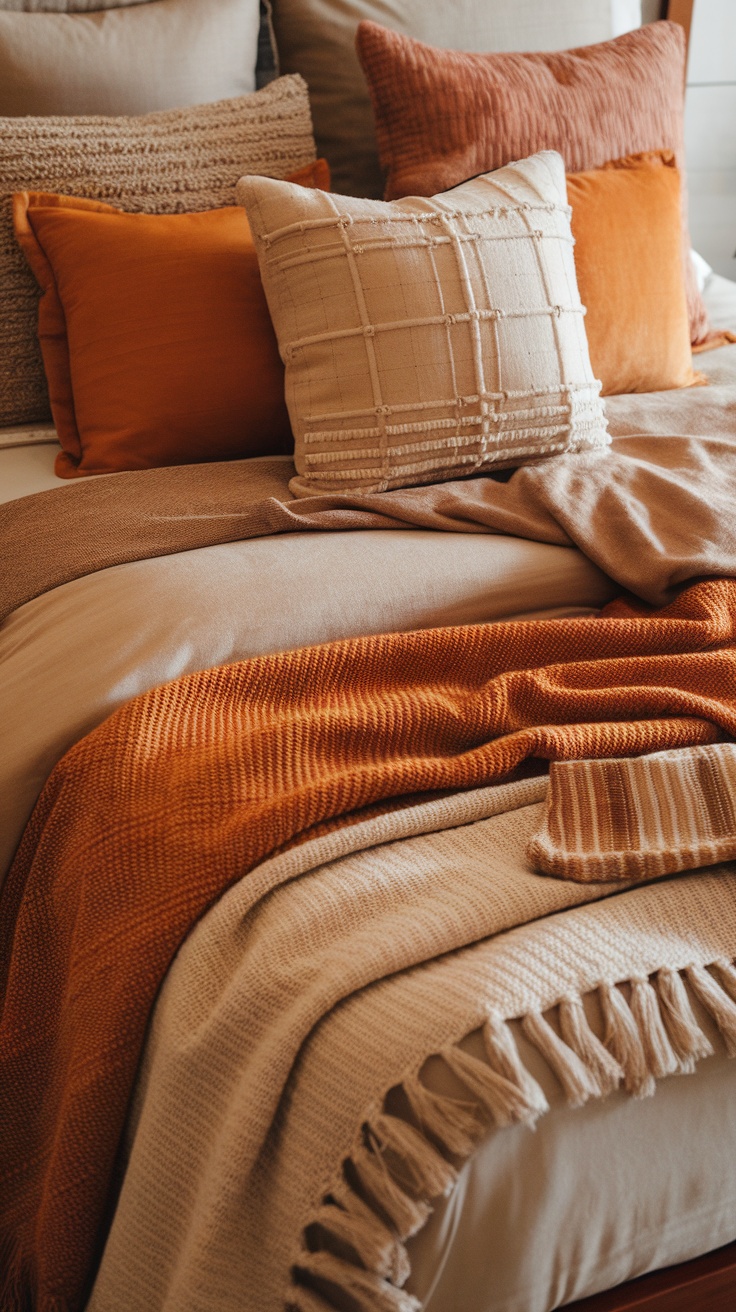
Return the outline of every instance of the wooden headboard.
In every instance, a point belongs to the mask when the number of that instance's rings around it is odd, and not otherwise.
[[[686,40],[689,41],[693,12],[695,0],[669,0],[663,7],[663,15],[672,21],[680,23],[684,27],[686,35]]]

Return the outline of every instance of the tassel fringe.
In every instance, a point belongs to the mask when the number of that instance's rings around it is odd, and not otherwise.
[[[477,1144],[484,1128],[476,1103],[465,1102],[436,1093],[421,1083],[418,1077],[410,1077],[403,1082],[403,1088],[412,1111],[422,1129],[428,1132],[449,1154],[464,1158],[468,1157]]]
[[[494,1013],[483,1024],[484,1060],[453,1044],[437,1054],[467,1092],[467,1098],[446,1096],[428,1088],[416,1073],[405,1078],[401,1086],[414,1123],[382,1110],[367,1121],[342,1175],[311,1220],[304,1235],[313,1237],[293,1266],[293,1283],[286,1295],[286,1312],[332,1312],[346,1302],[357,1312],[419,1312],[420,1303],[403,1289],[411,1270],[404,1242],[425,1225],[434,1199],[449,1194],[457,1179],[457,1166],[468,1158],[490,1126],[533,1125],[549,1108],[543,1090],[524,1065],[510,1024]],[[658,1078],[695,1071],[697,1062],[713,1054],[712,1043],[699,1025],[682,974],[664,967],[653,978],[635,977],[628,982],[630,1002],[618,984],[601,983],[598,992],[605,1028],[602,1042],[590,1027],[581,996],[564,996],[556,1007],[559,1032],[538,1009],[521,1017],[521,1028],[560,1082],[569,1106],[576,1107],[593,1098],[604,1098],[622,1084],[627,1093],[639,1098],[653,1095]],[[690,989],[717,1024],[729,1056],[736,1057],[736,970],[730,961],[718,961],[708,968],[693,964],[683,973]]]
[[[736,1004],[704,966],[690,965],[687,970],[688,981],[699,1000],[714,1019],[722,1036],[729,1057],[736,1057]]]
[[[631,983],[630,1007],[638,1028],[648,1069],[655,1079],[665,1078],[678,1072],[679,1064],[663,1024],[656,993],[648,979],[634,978]]]
[[[532,1011],[525,1016],[522,1022],[522,1029],[526,1036],[537,1048],[561,1083],[568,1103],[573,1107],[580,1107],[592,1096],[600,1096],[600,1090],[596,1079],[572,1049],[560,1039],[551,1026],[538,1011]]]
[[[607,1050],[590,1028],[582,1001],[579,997],[572,995],[563,999],[559,1006],[559,1018],[562,1037],[584,1065],[597,1086],[597,1096],[604,1098],[619,1086],[624,1076],[622,1067],[612,1054]]]
[[[686,989],[679,974],[671,970],[660,970],[658,974],[658,991],[667,1030],[679,1064],[679,1072],[685,1074],[694,1073],[697,1061],[713,1055],[713,1046],[701,1029],[692,1010]]]
[[[652,1096],[655,1091],[655,1080],[646,1063],[646,1058],[639,1031],[630,1009],[617,986],[602,985],[599,991],[606,1027],[604,1043],[624,1071],[624,1089],[635,1098]]]

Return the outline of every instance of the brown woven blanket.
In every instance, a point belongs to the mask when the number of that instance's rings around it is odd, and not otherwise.
[[[660,614],[615,603],[602,618],[486,625],[355,640],[263,658],[186,677],[130,702],[68,753],[53,772],[31,819],[0,901],[0,956],[5,970],[0,1049],[0,1251],[3,1255],[2,1309],[32,1304],[42,1312],[66,1312],[81,1307],[104,1233],[119,1141],[150,1009],[169,963],[186,933],[222,890],[279,847],[364,817],[367,809],[438,790],[467,789],[507,777],[524,759],[624,755],[736,735],[736,582],[719,580],[697,584]]]

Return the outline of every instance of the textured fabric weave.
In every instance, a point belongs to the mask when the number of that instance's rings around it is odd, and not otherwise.
[[[101,202],[43,193],[18,193],[14,199],[15,234],[44,293],[39,306],[39,334],[56,431],[63,449],[54,465],[60,477],[287,452],[294,446],[284,400],[283,370],[260,279],[256,254],[244,210],[236,206],[187,215],[130,215]],[[325,161],[316,161],[290,178],[305,186],[330,187]]]
[[[37,1312],[80,1308],[103,1223],[123,1123],[153,998],[183,937],[214,898],[271,852],[414,794],[478,787],[508,776],[523,760],[622,755],[715,741],[724,733],[736,736],[736,582],[714,581],[696,585],[665,611],[644,620],[621,605],[611,618],[472,626],[349,641],[266,657],[192,675],[133,700],[69,752],[53,771],[26,831],[0,900],[0,958],[4,999],[0,1040],[0,1080],[13,1093],[6,1101],[0,1146],[0,1252],[6,1254],[4,1293],[14,1288],[21,1302],[33,1288]]]
[[[383,189],[368,91],[355,50],[355,34],[359,22],[368,18],[437,46],[476,51],[557,49],[605,40],[616,34],[612,22],[615,0],[554,0],[512,0],[430,0],[275,0],[274,19],[283,72],[300,72],[308,82],[319,152],[328,158],[338,193],[379,198]]]
[[[683,120],[685,44],[683,29],[676,23],[653,23],[608,42],[557,53],[499,54],[478,55],[439,50],[366,21],[358,28],[358,52],[371,89],[382,166],[387,171],[386,198],[410,195],[431,195],[469,177],[546,148],[560,150],[568,172],[576,173],[601,167],[610,160],[645,151],[672,150],[684,180]],[[693,344],[704,339],[709,328],[690,262],[686,187],[682,190],[682,252]]]
[[[575,273],[562,159],[549,151],[430,199],[385,203],[310,193],[291,185],[251,177],[241,180],[235,194],[248,211],[267,297],[286,370],[286,398],[295,438],[296,491],[373,491],[443,480],[493,466],[519,465],[557,453],[606,447],[605,417],[590,364]]]
[[[312,162],[315,156],[307,91],[302,79],[296,76],[277,80],[261,91],[233,100],[137,117],[0,119],[0,426],[32,422],[49,417],[49,401],[37,337],[38,289],[12,231],[12,193],[22,191],[59,192],[112,203],[125,210],[155,214],[207,210],[234,203],[234,186],[245,169],[283,177]]]
[[[527,855],[534,865],[549,874],[585,882],[612,879],[648,879],[731,859],[736,856],[736,748],[731,744],[716,744],[631,759],[556,763],[551,767],[547,808],[543,826],[530,842]]]
[[[530,1231],[522,1200],[557,1194],[558,1163],[543,1123],[549,1101],[566,1132],[567,1168],[587,1196],[592,1161],[601,1187],[617,1174],[631,1181],[628,1159],[641,1146],[655,1181],[667,1162],[651,1162],[657,1148],[667,1157],[688,1125],[688,1154],[698,1154],[699,1122],[724,1106],[713,1097],[712,1066],[681,1091],[680,1116],[671,1114],[652,1139],[641,1132],[645,1117],[659,1110],[627,1107],[620,1095],[605,1109],[571,1110],[598,1101],[616,1088],[639,1099],[664,1092],[658,1085],[667,1075],[696,1071],[716,1028],[694,1016],[690,973],[716,1006],[733,1056],[735,1006],[726,993],[736,944],[736,874],[730,867],[629,889],[620,885],[578,884],[533,874],[523,853],[542,809],[545,780],[495,786],[411,807],[301,845],[239,881],[200,923],[182,948],[159,997],[142,1064],[126,1148],[126,1177],[88,1312],[418,1312],[446,1253],[432,1224],[420,1233],[433,1206],[447,1207],[466,1264],[454,1298],[446,1290],[440,1306],[453,1312],[523,1308],[541,1312],[560,1301],[569,1230],[575,1214],[560,1215],[558,1227]],[[486,1225],[509,1208],[533,1252],[511,1273]],[[733,1189],[724,1183],[723,1209],[712,1192],[701,1233],[703,1248],[722,1217],[724,1243],[733,1235]],[[719,1179],[727,1182],[731,1116],[710,1126],[712,1152],[726,1156]],[[617,1246],[626,1222],[608,1209],[596,1257]],[[534,1273],[557,1238],[554,1276],[538,1285]],[[576,1229],[569,1236],[574,1255],[587,1254],[594,1237]],[[638,1207],[629,1232],[643,1230],[643,1266],[652,1247]],[[581,1271],[578,1292],[599,1288],[594,1267]],[[424,1243],[424,1287],[414,1279],[417,1242]],[[690,1156],[694,1207],[704,1197]],[[635,1273],[628,1250],[618,1268],[622,1279]],[[519,1129],[539,1122],[537,1134],[520,1144]],[[602,1137],[612,1160],[599,1162]],[[632,1206],[623,1182],[619,1206]],[[668,1169],[684,1185],[681,1165]],[[607,1020],[588,1024],[600,1009]]]

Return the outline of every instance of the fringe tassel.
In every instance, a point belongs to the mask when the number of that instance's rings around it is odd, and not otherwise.
[[[382,1112],[370,1123],[371,1135],[378,1140],[383,1148],[388,1148],[400,1158],[409,1176],[407,1183],[413,1191],[430,1199],[448,1195],[457,1180],[457,1171],[429,1142],[426,1137],[402,1119]],[[396,1169],[392,1167],[393,1173],[397,1174]]]
[[[600,1090],[596,1080],[573,1050],[562,1041],[540,1012],[532,1011],[525,1015],[522,1021],[523,1032],[537,1048],[561,1083],[568,1104],[573,1107],[580,1107],[591,1097],[599,1096]]]
[[[328,1252],[304,1253],[297,1265],[298,1271],[304,1271],[308,1276],[332,1286],[348,1295],[355,1305],[356,1312],[421,1312],[421,1305],[416,1298],[386,1281],[373,1272],[364,1270],[340,1259]],[[321,1299],[316,1290],[296,1288],[292,1297],[297,1307],[304,1294],[312,1297],[312,1305],[302,1303],[303,1312],[333,1312],[334,1306],[326,1295]]]
[[[392,1176],[380,1153],[361,1145],[353,1151],[351,1158],[361,1184],[376,1204],[394,1225],[400,1238],[404,1240],[416,1233],[425,1223],[431,1211],[427,1202],[413,1199],[402,1189]]]
[[[697,997],[715,1020],[725,1044],[729,1058],[736,1056],[736,1004],[705,967],[692,965],[687,967],[687,977]]]
[[[690,1074],[695,1072],[697,1060],[713,1055],[712,1045],[700,1027],[693,1012],[685,986],[678,972],[670,969],[661,969],[657,976],[657,989],[665,1023],[671,1043],[678,1060],[679,1073]]]
[[[334,1203],[325,1203],[314,1216],[314,1222],[335,1239],[351,1248],[364,1266],[399,1286],[403,1285],[408,1277],[410,1266],[406,1249],[396,1234],[383,1224],[370,1207],[360,1199],[345,1184],[343,1193],[352,1195],[349,1201],[349,1206],[345,1206],[341,1197]]]
[[[409,1276],[409,1260],[403,1241],[421,1229],[431,1213],[430,1200],[449,1193],[457,1179],[456,1167],[436,1148],[465,1161],[476,1148],[489,1115],[498,1127],[523,1122],[532,1125],[549,1108],[543,1090],[523,1064],[509,1023],[492,1013],[482,1028],[487,1063],[452,1044],[439,1054],[470,1093],[473,1103],[433,1092],[415,1074],[401,1084],[420,1129],[385,1111],[364,1126],[365,1138],[349,1159],[365,1198],[352,1189],[349,1177],[341,1179],[310,1222],[356,1255],[358,1265],[328,1249],[304,1253],[295,1266],[296,1281],[287,1293],[288,1312],[335,1312],[336,1301],[349,1302],[352,1312],[420,1312],[420,1303],[401,1288]],[[664,967],[656,975],[656,988],[648,978],[632,978],[630,1006],[619,986],[602,984],[598,990],[606,1028],[604,1044],[596,1037],[587,1020],[582,999],[571,994],[559,1003],[560,1037],[539,1011],[532,1011],[521,1019],[522,1029],[560,1081],[568,1103],[574,1107],[613,1091],[621,1081],[634,1097],[652,1096],[658,1078],[694,1070],[697,1060],[712,1055],[712,1045],[699,1026],[680,973]],[[731,962],[719,961],[713,967],[722,983],[707,968],[691,965],[685,973],[695,994],[716,1021],[730,1057],[736,1056],[736,970]]]
[[[679,1072],[679,1062],[670,1042],[662,1020],[656,992],[647,978],[635,977],[631,981],[631,993],[630,1008],[638,1027],[648,1068],[655,1079],[661,1079]]]
[[[530,1107],[523,1089],[492,1069],[487,1063],[467,1053],[459,1047],[450,1047],[441,1052],[444,1061],[488,1112],[497,1126],[503,1127],[520,1122],[528,1122],[536,1118],[536,1110]]]
[[[715,968],[720,976],[722,985],[731,998],[736,1002],[736,970],[731,962],[724,960],[715,963]]]
[[[476,1146],[483,1127],[477,1112],[471,1104],[433,1092],[421,1083],[418,1077],[408,1077],[402,1084],[412,1111],[422,1127],[436,1139],[446,1151],[461,1158],[467,1158]]]
[[[599,1096],[605,1097],[619,1086],[624,1074],[621,1066],[595,1035],[588,1022],[582,1000],[578,995],[571,995],[562,999],[559,1005],[559,1015],[562,1037],[569,1047],[576,1053],[598,1085]]]
[[[527,1107],[526,1123],[533,1127],[538,1119],[549,1110],[549,1105],[541,1087],[522,1063],[513,1034],[508,1024],[498,1016],[494,1014],[487,1019],[483,1029],[483,1037],[487,1058],[493,1068],[521,1090]]]
[[[624,1087],[628,1093],[637,1098],[653,1096],[656,1086],[654,1078],[648,1069],[640,1036],[633,1016],[621,992],[615,985],[603,984],[598,988],[606,1027],[604,1043],[624,1071]]]

